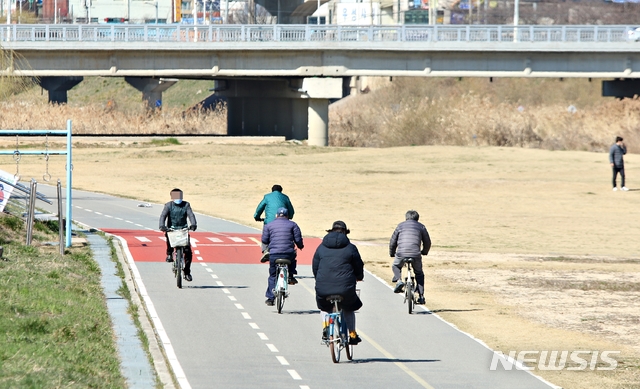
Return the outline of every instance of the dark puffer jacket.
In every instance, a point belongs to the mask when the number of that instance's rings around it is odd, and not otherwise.
[[[431,241],[429,235],[425,226],[417,221],[411,219],[400,223],[396,228],[390,240],[389,249],[390,256],[396,256],[401,258],[408,257],[420,257],[420,255],[427,255],[431,246]],[[423,246],[421,251],[421,242]]]
[[[295,245],[301,249],[304,247],[301,231],[298,225],[294,222],[285,217],[278,217],[270,223],[264,225],[261,239],[263,243],[269,246],[270,257],[281,256],[294,259],[296,255]]]
[[[315,279],[315,286],[317,305],[319,309],[331,313],[332,307],[325,297],[334,294],[338,294],[344,297],[342,308],[353,312],[361,307],[362,303],[356,293],[356,281],[362,280],[364,276],[364,265],[356,246],[351,243],[346,235],[338,232],[331,232],[326,235],[314,254],[312,268]]]

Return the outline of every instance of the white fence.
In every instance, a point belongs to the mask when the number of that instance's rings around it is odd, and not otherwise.
[[[342,42],[593,42],[601,43],[627,41],[628,34],[634,27],[620,25],[612,26],[521,26],[493,25],[487,26],[453,25],[351,26],[325,25],[211,25],[207,26],[161,25],[64,25],[21,24],[0,27],[0,41],[27,42],[67,41],[76,42],[84,41],[91,42]]]

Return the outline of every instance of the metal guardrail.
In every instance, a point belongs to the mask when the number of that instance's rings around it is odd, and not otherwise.
[[[29,42],[224,42],[421,42],[593,42],[603,43],[627,41],[628,32],[635,28],[631,26],[580,26],[574,25],[556,26],[460,25],[347,26],[329,25],[207,25],[198,26],[178,25],[63,25],[23,24],[0,27],[0,41]]]

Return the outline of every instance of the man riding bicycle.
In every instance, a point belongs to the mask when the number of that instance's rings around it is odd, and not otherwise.
[[[275,183],[272,187],[272,192],[265,195],[257,207],[253,217],[257,221],[264,221],[264,226],[275,220],[277,211],[280,208],[286,208],[288,212],[288,218],[292,219],[294,215],[294,209],[288,196],[282,193],[283,187]],[[261,248],[262,252],[261,262],[266,262],[269,258],[269,252],[267,247],[263,244]],[[264,220],[261,216],[264,211]]]
[[[356,320],[355,311],[362,307],[362,303],[356,292],[356,282],[364,279],[364,265],[356,246],[351,243],[347,236],[351,232],[343,221],[335,221],[315,253],[313,259],[312,268],[315,279],[316,303],[321,312],[321,316],[324,326],[328,312],[332,312],[333,306],[326,298],[331,295],[343,295],[342,308],[344,317],[349,333],[349,343],[355,345],[362,341],[356,332]],[[323,328],[323,338],[326,338],[326,328]]]
[[[277,269],[275,261],[278,259],[288,259],[292,261],[288,266],[288,272],[289,276],[288,283],[292,285],[298,284],[294,276],[296,273],[296,246],[301,250],[304,248],[302,235],[299,226],[288,218],[288,208],[281,207],[277,210],[275,220],[269,223],[264,225],[261,241],[264,246],[267,247],[270,254],[266,259],[264,256],[262,262],[270,261],[268,284],[266,292],[266,305],[273,306],[275,302],[275,297],[273,293],[275,286],[277,273]]]
[[[431,245],[431,241],[427,229],[423,224],[418,222],[419,218],[418,212],[414,210],[410,210],[405,213],[406,220],[398,225],[392,235],[389,245],[390,258],[395,256],[392,267],[393,273],[392,283],[398,281],[394,289],[394,293],[402,293],[404,290],[404,284],[401,280],[401,270],[404,264],[403,258],[412,258],[418,290],[419,296],[416,304],[424,304],[424,275],[422,265],[422,255],[428,255]]]
[[[160,216],[159,223],[159,229],[165,233],[166,245],[166,262],[173,262],[173,251],[167,233],[170,228],[175,229],[189,228],[191,231],[195,231],[197,227],[196,219],[189,202],[183,201],[183,193],[180,189],[176,188],[170,192],[172,201],[166,203]],[[184,248],[184,279],[188,281],[192,281],[190,268],[192,261],[192,252],[189,240]]]

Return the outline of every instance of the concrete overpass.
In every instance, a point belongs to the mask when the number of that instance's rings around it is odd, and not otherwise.
[[[97,76],[125,77],[143,93],[161,93],[164,78],[195,78],[216,80],[216,94],[229,99],[229,134],[285,135],[290,138],[305,138],[307,134],[311,144],[326,144],[329,100],[343,97],[349,78],[356,76],[477,77],[497,77],[610,78],[615,80],[604,84],[603,95],[631,96],[640,90],[640,43],[626,39],[631,26],[489,26],[449,25],[425,26],[235,25],[185,26],[175,25],[14,25],[0,28],[0,38],[3,48],[13,50],[16,56],[15,65],[0,71],[4,74],[41,77],[44,81],[54,77],[69,86],[68,77]],[[56,94],[66,87],[59,85]]]

